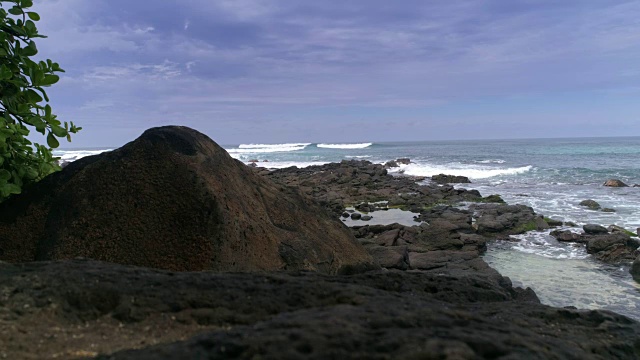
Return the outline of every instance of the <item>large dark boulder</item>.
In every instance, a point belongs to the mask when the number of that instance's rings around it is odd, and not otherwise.
[[[186,127],[167,126],[148,130],[137,139],[114,151],[84,158],[70,164],[61,171],[46,178],[22,194],[0,204],[0,260],[15,262],[83,257],[117,263],[183,271],[213,270],[226,271],[246,271],[303,269],[334,273],[368,267],[372,262],[371,257],[357,242],[346,227],[313,201],[292,188],[272,182],[231,157],[207,136]]]

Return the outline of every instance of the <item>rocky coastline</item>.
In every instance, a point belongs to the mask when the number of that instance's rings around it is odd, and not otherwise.
[[[464,178],[442,176],[431,182],[409,176],[390,176],[386,166],[363,161],[348,161],[304,168],[268,169],[247,166],[235,160],[209,138],[183,126],[150,129],[138,139],[113,152],[92,156],[72,163],[19,196],[0,204],[0,315],[0,358],[24,359],[61,358],[138,359],[370,358],[375,359],[412,358],[445,359],[516,358],[547,359],[634,359],[640,357],[640,323],[609,311],[543,306],[533,290],[516,287],[481,258],[488,242],[533,230],[544,230],[564,224],[543,217],[527,206],[505,204],[500,197],[454,187],[449,182],[464,183]],[[630,263],[638,257],[636,239],[620,229],[587,225],[583,235],[562,230],[552,232],[558,240],[583,243],[596,259],[612,263]],[[390,209],[411,210],[417,225],[368,225],[364,218]],[[348,228],[339,220],[348,208],[361,215],[361,225]],[[640,264],[632,265],[632,275],[640,277]]]

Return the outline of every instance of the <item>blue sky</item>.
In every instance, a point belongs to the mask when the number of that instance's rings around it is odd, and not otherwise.
[[[417,140],[640,135],[640,1],[603,0],[492,0],[428,1],[346,0],[336,1],[270,0],[180,0],[152,1],[96,0],[40,0],[34,9],[40,13],[39,30],[49,38],[38,41],[40,56],[56,60],[68,72],[50,91],[53,107],[62,120],[71,120],[85,128],[65,147],[118,146],[136,137],[148,127],[170,124],[186,125],[202,131],[220,143],[343,142]]]

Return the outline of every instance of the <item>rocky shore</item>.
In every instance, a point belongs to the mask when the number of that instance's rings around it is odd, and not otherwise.
[[[490,241],[533,230],[543,230],[563,224],[546,219],[527,206],[506,204],[497,196],[482,197],[478,191],[459,189],[441,182],[464,182],[458,178],[439,177],[437,181],[389,175],[385,166],[363,161],[347,161],[302,169],[290,168],[273,171],[247,166],[235,160],[206,136],[185,127],[154,128],[119,150],[78,160],[16,197],[0,204],[0,269],[0,358],[21,359],[63,358],[142,359],[370,358],[375,359],[413,358],[442,359],[519,358],[544,359],[634,359],[640,357],[640,323],[609,311],[542,306],[533,290],[517,288],[480,258]],[[596,257],[609,262],[634,260],[633,240],[627,233],[585,226],[585,234],[557,232],[556,237],[584,243]],[[348,206],[367,217],[394,207],[414,212],[416,226],[363,224],[348,228],[338,220]]]

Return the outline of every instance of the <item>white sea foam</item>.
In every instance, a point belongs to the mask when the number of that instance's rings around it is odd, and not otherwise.
[[[456,164],[437,165],[412,163],[407,165],[402,165],[397,168],[393,168],[388,171],[393,172],[402,172],[407,175],[418,176],[432,176],[440,174],[444,174],[458,176],[465,176],[472,179],[481,179],[504,175],[515,175],[524,173],[531,170],[533,166],[528,166],[509,168],[499,168],[493,167]]]
[[[113,149],[102,149],[100,150],[55,150],[53,153],[54,156],[59,157],[63,161],[67,162],[71,162],[87,156],[96,155],[107,151],[111,151]]]
[[[293,166],[300,168],[304,168],[310,166],[319,165],[323,165],[329,163],[329,162],[316,161],[304,162],[283,161],[281,162],[273,162],[257,162],[256,165],[270,169],[278,169],[285,168]]]
[[[317,147],[320,148],[341,149],[361,149],[366,148],[374,144],[372,143],[359,143],[355,144],[317,144]]]
[[[497,164],[501,164],[505,163],[505,160],[497,159],[487,159],[485,160],[481,160],[475,161],[476,163],[487,164],[495,163]]]
[[[239,148],[231,148],[225,150],[233,156],[233,154],[259,154],[264,153],[287,152],[303,150],[311,143],[290,143],[286,144],[242,144],[237,147]]]

